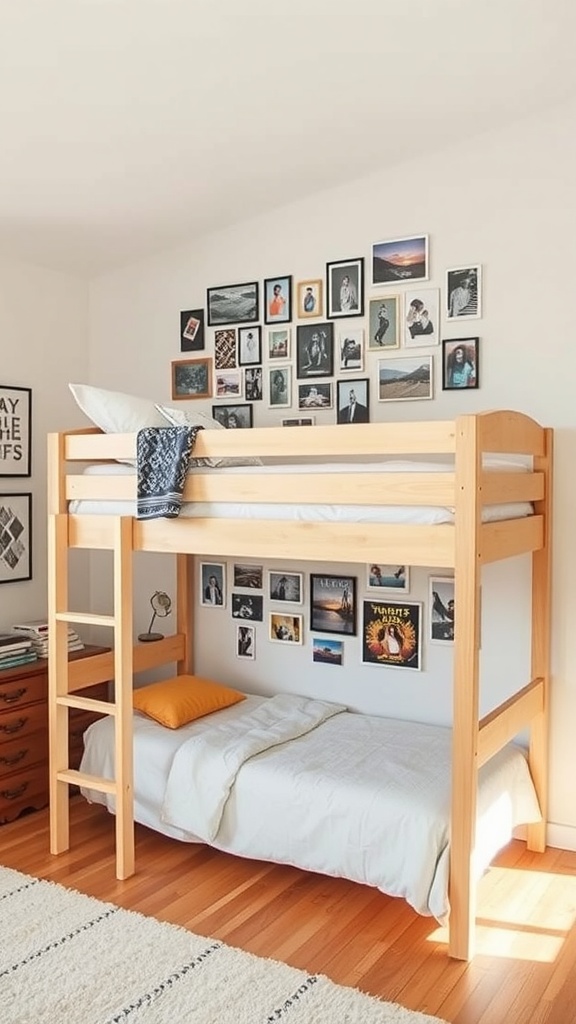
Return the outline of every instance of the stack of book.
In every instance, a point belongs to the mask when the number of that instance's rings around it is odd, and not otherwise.
[[[32,641],[24,635],[15,632],[8,634],[0,634],[0,670],[14,667],[36,661],[38,656],[33,647]]]
[[[40,658],[48,658],[48,623],[44,620],[33,620],[16,624],[12,627],[14,631],[23,640],[28,640],[36,656]],[[78,651],[84,649],[84,644],[78,634],[72,627],[68,626],[68,652]]]

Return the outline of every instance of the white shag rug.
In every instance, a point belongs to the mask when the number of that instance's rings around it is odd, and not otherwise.
[[[0,868],[0,1017],[2,1024],[274,1024],[445,1024],[437,1019],[373,998],[354,989],[336,985],[323,976],[311,975],[276,961],[261,958],[191,932],[9,869]]]

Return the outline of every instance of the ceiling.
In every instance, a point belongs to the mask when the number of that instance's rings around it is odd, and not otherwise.
[[[93,275],[326,188],[529,115],[576,96],[575,5],[569,0],[293,0],[289,3],[257,0],[0,0],[0,254],[76,273]]]

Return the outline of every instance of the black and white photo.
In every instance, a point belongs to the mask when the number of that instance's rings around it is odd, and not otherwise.
[[[401,304],[401,295],[388,294],[377,299],[369,299],[369,332],[368,349],[378,351],[388,349],[396,349],[400,347]]]
[[[256,323],[259,319],[259,286],[257,281],[248,282],[246,283],[220,286],[207,288],[207,322],[209,326],[243,323]]]
[[[440,577],[430,576],[429,581],[429,604],[430,640],[435,643],[453,643],[454,639],[455,609],[454,595],[455,589],[455,582],[453,577]]]
[[[291,406],[291,366],[283,366],[281,367],[275,367],[269,370],[269,408],[286,407]]]
[[[263,621],[263,595],[247,594],[232,592],[232,617],[250,621]]]
[[[226,568],[225,563],[200,562],[200,603],[205,606],[210,607],[224,607],[226,599]]]
[[[362,316],[364,312],[364,260],[362,256],[357,258],[328,263],[326,268],[327,278],[327,317],[332,318]]]
[[[222,426],[228,429],[240,429],[251,428],[253,424],[253,406],[249,403],[233,404],[212,405],[212,416]]]
[[[337,381],[337,421],[339,424],[368,423],[370,418],[369,399],[369,378],[349,379]]]
[[[236,628],[236,654],[238,658],[255,660],[255,627],[246,625],[238,625]]]
[[[312,383],[298,385],[298,410],[327,410],[333,408],[333,386],[332,382],[326,383],[319,381]]]
[[[447,320],[462,319],[475,319],[482,316],[481,271],[481,264],[450,269],[446,273],[446,316]]]
[[[324,322],[313,325],[298,325],[297,330],[297,339],[296,343],[297,353],[297,378],[302,379],[313,377],[331,377],[334,372],[334,325],[330,322]]]
[[[301,604],[303,601],[303,574],[294,572],[279,570],[270,570],[268,578],[269,584],[269,598],[274,601]]]
[[[238,328],[238,365],[243,366],[256,365],[262,363],[261,340],[261,329],[259,325],[252,327]]]
[[[363,371],[364,341],[364,331],[361,327],[338,331],[339,372]]]
[[[405,311],[404,320],[405,327],[404,344],[405,348],[427,347],[439,344],[440,337],[439,328],[439,288],[426,288],[406,292],[404,296],[404,307]]]
[[[244,369],[244,393],[245,397],[248,402],[259,401],[263,399],[263,370],[261,366]]]

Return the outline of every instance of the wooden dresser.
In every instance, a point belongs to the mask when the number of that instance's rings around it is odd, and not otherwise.
[[[34,663],[0,671],[0,825],[13,820],[26,810],[39,809],[47,805],[49,798],[48,775],[48,664],[45,658]],[[70,767],[78,768],[83,748],[83,734],[87,726],[99,716],[83,710],[69,709],[69,735]],[[108,683],[100,683],[81,691],[87,696],[103,700],[107,699]],[[71,660],[102,653],[110,649],[105,647],[87,645],[83,650],[70,655]]]

